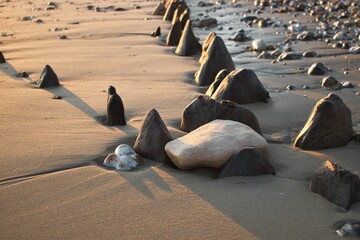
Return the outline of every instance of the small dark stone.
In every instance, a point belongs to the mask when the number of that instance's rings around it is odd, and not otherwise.
[[[228,100],[234,102],[238,104],[243,104],[261,102],[267,102],[267,99],[270,98],[269,93],[265,89],[256,75],[252,70],[248,69],[233,70],[221,83],[212,96],[212,98],[218,101],[224,100]]]
[[[308,70],[308,74],[311,75],[323,75],[328,72],[328,69],[321,63],[317,62],[317,63],[312,64]]]
[[[118,7],[113,10],[115,11],[127,11],[127,9],[119,7]]]
[[[340,97],[331,93],[329,95],[319,100],[312,111],[307,122],[296,138],[294,146],[307,150],[316,150],[340,147],[347,144],[352,139],[353,133],[351,113],[350,109],[345,104]]]
[[[122,100],[118,94],[117,95],[115,87],[111,86],[110,85],[108,90],[107,111],[107,123],[109,126],[120,125],[126,125],[125,115],[124,110],[124,106]]]
[[[54,87],[59,86],[59,82],[58,78],[56,74],[53,70],[49,65],[46,65],[42,72],[40,76],[40,78],[37,84],[39,88],[41,88]]]
[[[246,147],[233,154],[230,158],[219,173],[218,178],[228,177],[233,176],[251,176],[266,175],[270,174],[274,175],[276,174],[272,166],[265,155],[265,154],[256,148],[250,147]]]
[[[15,75],[20,78],[25,78],[29,77],[29,76],[27,72],[21,72]]]
[[[327,199],[333,203],[347,210],[354,204],[360,201],[360,178],[356,175],[344,169],[338,165],[329,161],[325,161],[320,167],[313,175],[311,180],[310,187],[311,191],[319,194]]]
[[[294,90],[295,88],[295,86],[291,85],[289,85],[285,88],[288,90]]]
[[[342,87],[340,83],[340,82],[337,81],[334,77],[330,76],[323,78],[321,82],[321,87],[325,89],[332,90],[337,90],[341,88]]]
[[[303,32],[297,35],[297,40],[304,41],[309,41],[314,40],[315,34],[313,32],[307,31],[303,31]]]
[[[64,40],[68,38],[67,37],[66,35],[58,35],[58,39]]]
[[[151,34],[152,37],[157,37],[161,35],[161,29],[159,25],[156,30],[156,31]]]
[[[190,132],[201,126],[210,122],[216,119],[229,120],[236,121],[247,125],[255,131],[261,135],[261,130],[257,119],[254,113],[247,109],[233,102],[224,100],[220,102],[214,100],[207,96],[200,96],[192,101],[183,111],[181,123],[180,127],[182,131]]]
[[[302,54],[300,54],[293,52],[284,52],[277,58],[282,61],[285,60],[295,60],[300,59],[302,58]]]
[[[61,100],[62,98],[62,96],[59,96],[55,95],[54,94],[53,99],[57,100]]]
[[[166,144],[173,139],[168,130],[166,126],[162,120],[159,114],[155,109],[151,109],[147,114],[143,121],[138,135],[133,148],[135,151],[143,157],[156,161],[163,162],[168,161],[167,156],[164,149]]]
[[[243,42],[247,40],[247,37],[244,31],[240,31],[235,34],[234,35],[232,38],[229,39],[233,41]]]

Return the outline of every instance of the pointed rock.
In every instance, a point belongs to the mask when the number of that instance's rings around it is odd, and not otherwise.
[[[176,10],[179,4],[179,1],[178,0],[174,0],[172,1],[171,2],[169,6],[168,6],[163,18],[164,21],[172,21],[174,14],[175,10]]]
[[[110,85],[108,90],[107,111],[107,123],[109,126],[120,125],[126,125],[126,123],[124,109],[123,103],[121,98],[120,97],[116,92],[116,91],[115,87],[111,86]]]
[[[179,20],[174,23],[176,24],[173,24],[167,36],[166,42],[166,46],[174,46],[178,45],[179,42],[182,34],[181,24]]]
[[[178,46],[175,52],[177,55],[184,56],[190,56],[196,54],[196,53],[201,51],[201,46],[194,34],[191,27],[191,22],[192,21],[188,20],[185,27],[183,32]]]
[[[217,102],[207,96],[200,96],[194,100],[185,108],[183,112],[182,117],[180,128],[186,132],[190,132],[196,129],[201,126],[206,124],[216,119],[230,120],[239,122],[244,124],[250,127],[259,134],[261,135],[261,130],[257,119],[254,113],[247,109],[242,107],[235,103],[229,101],[225,101]]]
[[[238,104],[243,104],[261,102],[267,102],[267,99],[270,98],[269,93],[265,89],[256,75],[252,70],[248,69],[242,69],[238,70],[234,70],[224,79],[211,97],[217,101],[228,100],[234,102]]]
[[[6,61],[4,57],[2,52],[0,50],[0,63],[5,63]]]
[[[195,81],[201,86],[205,86],[210,85],[214,81],[216,76],[220,70],[225,69],[229,71],[235,70],[235,66],[232,60],[231,56],[226,47],[221,37],[215,36],[212,40],[211,44],[207,49],[204,60],[203,60],[199,69],[195,75]]]
[[[153,160],[161,162],[165,162],[167,157],[165,153],[164,148],[167,143],[173,139],[168,130],[166,126],[162,120],[159,114],[155,109],[151,109],[147,114],[143,121],[138,135],[134,145],[134,150],[143,157]]]
[[[161,1],[157,6],[155,10],[153,11],[152,15],[164,16],[163,15],[165,14],[166,10],[166,7],[165,6]]]
[[[307,122],[295,140],[294,146],[307,150],[315,150],[340,147],[347,144],[352,139],[353,133],[351,113],[350,109],[345,104],[340,97],[331,93],[329,95],[319,100],[313,109],[311,114]]]
[[[41,88],[54,87],[59,86],[59,82],[58,78],[56,74],[53,70],[49,65],[46,65],[41,74],[38,83],[38,87]]]
[[[184,3],[180,3],[182,4],[179,4],[177,8],[174,12],[172,20],[172,24],[174,24],[178,18],[179,20],[180,18],[180,17],[185,10],[187,9],[187,5]]]
[[[159,25],[156,30],[156,31],[151,34],[152,37],[157,37],[161,35],[161,29]]]
[[[230,157],[230,158],[219,173],[218,178],[228,177],[233,176],[251,176],[266,175],[270,174],[275,175],[275,171],[264,153],[257,149],[252,147],[245,147],[240,150]]]
[[[311,192],[312,191],[319,194],[335,204],[347,210],[355,203],[360,201],[360,178],[356,175],[329,161],[325,161],[316,171],[312,177],[310,185]]]
[[[181,24],[181,28],[183,31],[184,27],[185,29],[186,23],[190,18],[190,9],[188,8],[186,8],[181,15],[179,19]]]
[[[246,147],[255,147],[266,153],[267,149],[267,143],[265,139],[245,124],[229,120],[215,120],[198,128],[186,135],[182,137],[169,142],[166,144],[165,149],[166,153],[177,167],[182,170],[188,170],[202,167],[221,168],[237,150]]]
[[[211,97],[223,80],[230,72],[226,69],[221,69],[216,76],[214,81],[210,86],[206,92],[205,94],[210,97]]]
[[[207,54],[206,55],[207,51],[207,50],[215,37],[216,36],[217,36],[215,32],[210,32],[206,39],[205,40],[202,47],[202,53],[200,58],[199,61],[200,65],[203,61],[205,61]]]

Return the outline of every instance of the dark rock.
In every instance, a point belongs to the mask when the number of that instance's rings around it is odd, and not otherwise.
[[[244,30],[240,31],[235,34],[234,35],[232,38],[229,39],[233,41],[243,42],[247,40],[247,37],[244,31],[242,31]]]
[[[216,76],[220,70],[225,69],[231,71],[235,69],[235,66],[232,60],[231,56],[226,47],[221,37],[215,36],[212,40],[208,48],[207,49],[199,69],[195,74],[195,81],[201,86],[205,86],[209,85],[214,81]]]
[[[295,86],[291,85],[289,85],[285,88],[288,90],[294,90],[295,88]]]
[[[40,76],[40,78],[37,84],[39,88],[41,88],[54,87],[59,86],[59,82],[58,78],[56,74],[53,70],[49,65],[46,65],[42,72]]]
[[[245,147],[234,154],[230,158],[219,173],[218,178],[228,177],[233,176],[251,176],[266,175],[270,174],[274,175],[276,174],[271,164],[267,159],[266,155],[256,148],[252,147]]]
[[[174,24],[178,18],[179,20],[180,18],[180,17],[185,10],[188,9],[186,4],[179,4],[177,8],[174,12],[172,20],[172,24]]]
[[[118,7],[113,10],[115,11],[127,11],[127,9],[119,7]]]
[[[63,40],[67,39],[67,36],[65,35],[58,35],[58,39]]]
[[[347,81],[343,83],[342,82],[342,87],[345,88],[354,88],[354,86],[351,82]]]
[[[133,148],[137,153],[146,158],[157,161],[162,162],[166,161],[166,154],[164,150],[166,144],[173,139],[168,130],[166,126],[162,120],[159,114],[155,109],[151,109],[147,114],[143,121],[138,135]]]
[[[2,52],[0,50],[0,63],[5,63],[6,62],[5,57],[4,57]]]
[[[184,29],[187,21],[189,20],[190,16],[190,10],[187,8],[186,8],[181,15],[179,19],[181,23],[181,29]]]
[[[109,126],[120,125],[126,125],[126,123],[124,109],[123,103],[121,98],[120,97],[116,92],[116,91],[115,87],[111,86],[110,85],[108,90],[107,111],[107,123]]]
[[[158,26],[155,32],[151,33],[151,37],[157,37],[161,35],[161,30],[160,26]]]
[[[28,73],[26,72],[21,72],[17,74],[16,73],[16,77],[22,78],[26,78],[29,77]]]
[[[267,20],[266,19],[262,19],[258,21],[258,27],[262,28],[270,26],[269,25],[269,24]]]
[[[221,83],[224,78],[230,73],[227,69],[221,69],[216,76],[214,81],[207,90],[205,94],[210,97],[211,97]]]
[[[321,63],[317,62],[317,63],[312,64],[308,70],[308,74],[311,75],[323,75],[328,72],[328,68],[327,68]]]
[[[180,39],[179,44],[175,52],[177,55],[184,56],[190,56],[196,54],[197,52],[201,52],[201,46],[194,34],[191,27],[191,23],[189,19],[185,26],[184,30]]]
[[[277,58],[281,61],[286,60],[295,60],[300,59],[302,58],[302,54],[297,53],[293,52],[284,52]]]
[[[341,83],[337,81],[334,77],[330,76],[323,78],[321,82],[321,87],[328,90],[337,90],[341,88]]]
[[[217,19],[213,18],[206,18],[198,21],[194,21],[193,24],[194,27],[201,28],[213,26],[216,26],[217,24]]]
[[[344,237],[345,236],[356,237],[360,237],[360,222],[356,221],[349,220],[351,221],[342,225],[341,228],[336,231],[336,233],[340,236]],[[349,221],[348,219],[347,221]]]
[[[210,32],[206,39],[205,40],[202,46],[202,53],[200,58],[199,59],[199,63],[201,64],[206,58],[206,54],[207,50],[215,37],[216,36],[217,36],[215,32]]]
[[[307,31],[303,31],[303,32],[297,35],[297,40],[304,41],[309,41],[314,40],[315,34],[313,32]]]
[[[306,51],[303,53],[303,57],[316,57],[317,55],[317,53],[313,51]]]
[[[331,93],[327,96],[319,100],[313,109],[311,114],[307,122],[295,140],[294,146],[307,150],[315,150],[340,147],[347,144],[351,140],[353,133],[351,114],[350,109],[345,104],[340,97]]]
[[[160,2],[152,13],[152,15],[164,16],[163,15],[165,14],[166,10],[166,9],[165,5],[161,2]]]
[[[241,22],[246,22],[244,23],[252,22],[254,22],[252,21],[259,19],[255,16],[247,16],[245,17],[240,19]]]
[[[192,101],[183,111],[181,123],[180,127],[182,131],[190,132],[201,126],[206,124],[216,119],[229,120],[236,121],[247,125],[255,131],[261,135],[261,130],[257,119],[255,115],[249,110],[233,102],[224,100],[220,102],[214,100],[207,96],[200,96]]]
[[[249,69],[241,69],[232,71],[221,83],[212,96],[212,98],[218,101],[224,100],[228,100],[239,104],[243,104],[261,102],[267,102],[267,99],[270,98],[269,93],[265,89],[254,72]]]
[[[313,175],[311,180],[310,187],[311,191],[319,194],[327,199],[333,203],[347,210],[355,203],[360,201],[360,178],[356,175],[344,169],[338,165],[329,161],[325,161],[320,167]]]
[[[61,100],[62,98],[62,96],[54,95],[52,99],[57,100]]]
[[[178,45],[179,42],[182,34],[181,24],[179,20],[175,22],[176,23],[172,25],[170,30],[167,36],[166,42],[166,46],[174,46]]]

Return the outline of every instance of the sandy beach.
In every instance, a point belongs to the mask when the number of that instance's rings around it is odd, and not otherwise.
[[[264,137],[268,142],[267,157],[277,174],[252,177],[232,177],[216,179],[219,170],[204,168],[188,171],[177,170],[164,163],[143,159],[137,169],[127,172],[110,169],[103,166],[104,158],[120,144],[133,146],[143,119],[148,111],[153,108],[157,110],[174,139],[185,135],[180,129],[181,113],[189,103],[208,89],[195,84],[194,74],[199,68],[199,54],[187,57],[176,56],[174,47],[164,45],[171,23],[151,14],[159,2],[154,0],[146,1],[122,0],[96,0],[56,1],[56,8],[47,10],[47,1],[0,0],[0,49],[7,62],[0,65],[0,153],[0,239],[318,239],[339,239],[335,225],[344,220],[360,220],[360,201],[345,210],[309,190],[310,177],[324,161],[331,160],[360,177],[360,142],[352,140],[345,146],[325,150],[307,151],[293,147],[294,140],[306,122],[317,101],[332,92],[340,96],[351,111],[354,132],[360,133],[360,84],[360,54],[349,54],[346,49],[333,48],[322,41],[295,41],[292,46],[299,53],[308,50],[316,51],[320,56],[274,63],[267,59],[259,59],[257,52],[244,50],[252,40],[240,43],[229,40],[237,30],[243,29],[254,39],[260,38],[273,45],[287,38],[286,28],[248,26],[239,20],[254,3],[246,1],[238,1],[241,6],[228,3],[203,8],[198,6],[195,0],[187,1],[193,21],[205,14],[218,20],[218,25],[210,28],[192,28],[195,34],[202,42],[212,30],[223,38],[237,69],[244,68],[252,69],[270,94],[269,102],[241,105],[256,114]],[[106,126],[107,88],[114,85],[124,104],[127,126]],[[306,71],[313,62],[323,62],[332,69],[330,74],[342,82],[350,81],[355,87],[331,91],[320,88],[319,82],[325,76],[309,76]],[[61,87],[40,89],[33,84],[39,77],[46,64],[50,64],[59,78]],[[295,18],[307,25],[309,29],[315,29],[314,16],[272,13],[266,10],[258,16],[286,23]],[[157,39],[149,36],[159,25],[163,34]],[[24,71],[30,75],[26,78],[16,77]],[[294,90],[286,90],[288,85],[294,85]],[[18,20],[29,15],[28,21]],[[59,39],[58,35],[66,35],[66,39]],[[357,38],[352,45],[360,44]],[[306,84],[310,89],[301,89]],[[100,10],[95,11],[90,5]],[[119,8],[125,11],[114,11]]]

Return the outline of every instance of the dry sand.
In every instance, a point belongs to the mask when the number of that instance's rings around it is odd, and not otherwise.
[[[309,178],[324,160],[331,160],[360,176],[360,144],[353,141],[341,148],[318,151],[304,151],[292,147],[291,143],[305,122],[314,104],[330,92],[318,88],[310,90],[278,91],[290,84],[297,86],[304,84],[316,85],[322,77],[309,77],[305,74],[286,74],[311,64],[307,59],[288,61],[286,66],[259,59],[252,53],[236,54],[242,49],[226,42],[237,66],[253,69],[270,92],[271,102],[245,105],[258,116],[265,137],[269,140],[269,159],[277,172],[276,176],[236,177],[215,180],[216,170],[203,169],[184,172],[145,159],[137,170],[130,172],[113,171],[102,167],[104,157],[122,143],[133,144],[143,117],[150,108],[156,108],[175,137],[183,135],[178,129],[183,108],[206,89],[194,85],[192,74],[198,69],[197,57],[179,57],[173,54],[174,49],[162,46],[162,40],[148,36],[159,25],[165,37],[170,26],[159,17],[149,15],[156,5],[157,1],[58,1],[59,9],[44,12],[47,1],[1,0],[0,5],[0,29],[9,36],[0,38],[0,48],[8,62],[0,65],[0,114],[1,118],[0,199],[0,239],[254,239],[338,239],[332,224],[345,219],[360,220],[360,202],[354,205],[346,212],[320,196],[309,191]],[[357,88],[336,91],[352,111],[354,129],[359,131],[360,115],[360,98],[354,94],[359,88],[359,55],[347,56],[351,63],[346,63],[343,55],[317,59],[326,62],[341,81],[350,80]],[[128,126],[106,127],[103,122],[106,111],[107,89],[109,85],[115,86],[124,103]],[[30,81],[37,80],[45,64],[50,64],[63,86],[48,90],[35,89]],[[113,11],[97,12],[86,10],[89,4],[102,7],[112,6],[125,8],[129,11],[117,12]],[[299,43],[297,49],[315,49],[322,52],[333,51],[314,41],[310,44]],[[29,21],[17,21],[20,17],[33,15],[45,22],[40,24]],[[20,71],[30,72],[30,78],[23,79],[13,76]],[[209,31],[195,29],[195,33],[203,40]],[[254,33],[266,37],[266,30],[253,28]],[[345,66],[350,68],[350,75],[343,75],[341,69]],[[58,34],[67,34],[68,40],[58,40]],[[48,31],[56,27],[69,29],[59,32]],[[230,32],[219,33],[225,40]],[[63,96],[62,100],[51,99],[55,95]],[[78,25],[68,24],[73,21],[80,21]],[[200,10],[193,6],[194,14]],[[139,10],[129,4],[139,5]]]

